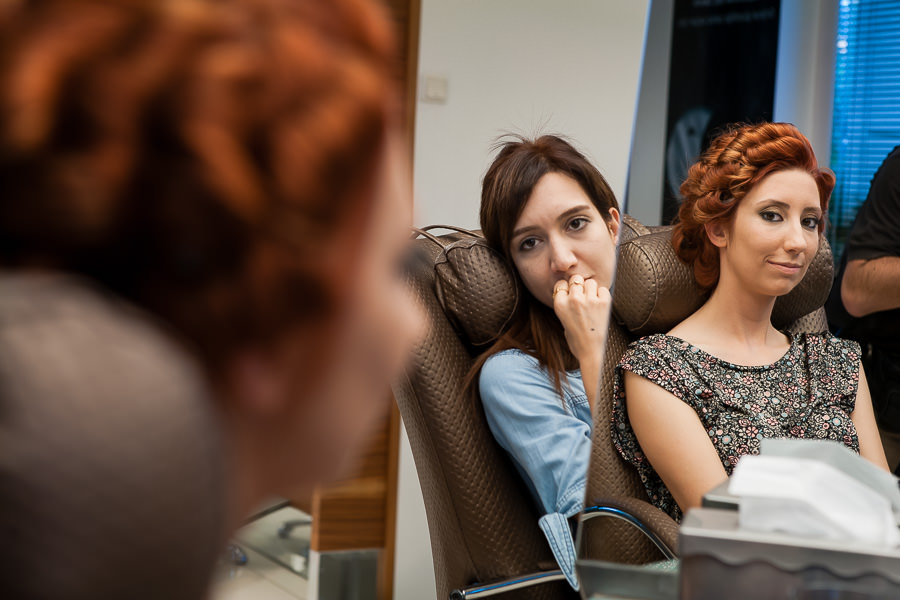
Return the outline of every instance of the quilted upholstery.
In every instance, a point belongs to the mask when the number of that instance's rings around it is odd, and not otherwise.
[[[463,395],[464,378],[479,351],[458,334],[436,294],[435,265],[448,257],[431,239],[415,241],[416,259],[411,267],[412,283],[425,308],[431,331],[416,349],[407,376],[395,384],[394,392],[411,444],[426,507],[439,598],[447,598],[451,590],[477,582],[481,583],[540,570],[554,564],[553,556],[537,524],[538,516],[528,491],[502,449],[496,444],[488,427],[479,400]],[[455,248],[476,248],[463,263],[472,268],[456,270],[481,276],[468,282],[472,285],[489,285],[506,270],[498,256],[463,243]],[[516,591],[515,598],[547,600],[578,597],[564,581]],[[501,326],[506,317],[487,305],[482,313],[476,304],[452,316],[453,321],[486,315],[488,319],[472,329],[483,332]],[[453,234],[440,238],[448,245],[467,236]],[[480,256],[485,261],[480,269],[474,266]],[[502,302],[509,297],[499,293],[495,298]]]
[[[443,249],[424,262],[433,261],[435,273],[434,281],[435,295],[440,306],[464,342],[472,346],[485,346],[498,338],[511,318],[517,306],[520,291],[511,267],[507,265],[501,255],[487,245],[486,241],[476,232],[467,233],[463,231],[440,239],[429,237],[435,251]],[[628,215],[624,215],[620,235],[621,243],[651,233],[650,229]]]
[[[484,239],[479,237],[464,237],[446,244],[444,251],[435,259],[435,293],[441,306],[463,339],[476,346],[486,345],[496,340],[512,317],[517,306],[519,292],[514,275],[501,256],[488,246]]]
[[[691,269],[678,259],[671,246],[672,226],[656,228],[652,233],[623,243],[619,250],[619,262],[614,297],[614,313],[618,321],[636,335],[667,331],[699,308],[706,298],[694,281]],[[822,306],[827,298],[833,279],[833,266],[830,247],[824,238],[803,281],[787,295],[778,299],[773,312],[773,323],[780,329]]]
[[[537,523],[538,515],[528,491],[511,462],[490,433],[479,401],[462,396],[464,377],[484,345],[495,339],[509,319],[519,297],[514,278],[500,256],[486,246],[482,239],[456,233],[435,240],[421,239],[415,242],[415,259],[411,265],[411,282],[428,314],[431,330],[415,351],[407,376],[395,384],[394,391],[411,444],[426,506],[439,597],[446,597],[452,589],[536,571],[556,565]],[[516,591],[516,598],[577,598],[565,582]],[[649,232],[643,225],[626,216],[621,233],[622,240]]]

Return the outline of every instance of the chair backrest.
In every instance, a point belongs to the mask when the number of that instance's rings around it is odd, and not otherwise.
[[[430,327],[427,337],[417,346],[405,377],[395,384],[394,392],[411,445],[422,489],[432,546],[438,597],[446,598],[451,590],[469,585],[534,572],[554,564],[552,554],[537,524],[539,516],[527,489],[508,457],[495,441],[489,429],[479,400],[463,393],[464,379],[478,354],[498,336],[516,305],[516,285],[504,261],[479,238],[457,233],[414,241],[415,258],[410,265],[412,284],[424,306]],[[534,599],[577,598],[564,581],[518,591],[516,597]]]
[[[613,293],[613,312],[601,379],[601,391],[594,416],[593,445],[587,485],[587,503],[611,496],[621,496],[648,499],[635,469],[620,457],[613,444],[610,430],[615,366],[629,344],[643,335],[666,332],[701,306],[706,297],[694,280],[691,269],[677,258],[671,244],[672,226],[646,228],[640,235],[620,239],[616,277]],[[828,329],[823,307],[831,286],[833,274],[832,254],[828,242],[824,239],[803,281],[790,293],[778,299],[773,312],[773,325],[784,330],[820,332]],[[588,557],[607,561],[640,564],[661,558],[660,553],[636,530],[621,521],[610,519],[591,520],[582,537],[582,552]],[[668,519],[660,511],[659,519]]]

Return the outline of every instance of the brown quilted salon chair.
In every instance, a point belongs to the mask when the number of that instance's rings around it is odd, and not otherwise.
[[[635,469],[619,456],[612,441],[610,429],[615,366],[628,344],[644,335],[666,332],[701,306],[705,297],[694,281],[690,268],[679,261],[671,245],[672,226],[645,228],[631,219],[620,241],[616,279],[613,292],[613,311],[601,380],[601,391],[594,416],[594,442],[588,476],[586,506],[581,518],[579,554],[590,560],[635,564],[643,564],[668,557],[641,529],[647,526],[665,547],[677,549],[677,526],[668,516],[648,503],[646,494]],[[828,330],[823,306],[831,288],[833,273],[832,253],[824,237],[805,278],[791,293],[777,299],[773,313],[773,324],[781,330],[818,332]],[[618,518],[594,518],[599,515]]]
[[[463,381],[476,356],[499,334],[517,303],[515,282],[500,257],[487,246],[482,238],[458,232],[414,241],[410,272],[411,283],[426,311],[431,330],[417,347],[407,372],[394,386],[394,392],[410,442],[424,499],[432,549],[438,598],[484,597],[482,590],[516,589],[512,597],[533,600],[553,600],[579,597],[566,583],[539,528],[537,510],[526,487],[505,452],[495,443],[478,400],[463,395]],[[497,588],[492,583],[513,581]]]
[[[527,599],[577,598],[559,571],[538,524],[539,514],[527,489],[509,458],[494,440],[486,422],[480,401],[462,395],[464,378],[475,358],[501,333],[517,303],[516,282],[502,260],[480,237],[460,232],[414,241],[414,259],[410,267],[412,284],[426,309],[431,330],[415,351],[408,374],[394,385],[394,391],[410,441],[423,493],[432,546],[438,597],[473,598],[515,589],[513,597]],[[627,216],[622,228],[623,239],[649,231]],[[630,499],[621,497],[614,506],[628,505]],[[606,499],[613,501],[617,491],[608,489]]]

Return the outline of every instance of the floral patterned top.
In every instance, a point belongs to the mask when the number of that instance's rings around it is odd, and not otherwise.
[[[770,365],[742,366],[723,361],[679,338],[662,334],[649,335],[631,344],[616,368],[612,422],[612,436],[619,453],[636,467],[652,503],[680,522],[682,514],[673,497],[642,452],[627,417],[624,384],[624,370],[631,371],[657,384],[693,408],[705,426],[729,477],[742,454],[758,454],[762,438],[825,438],[839,441],[859,453],[857,432],[850,416],[854,409],[859,378],[860,348],[856,342],[837,338],[828,333],[808,334],[792,335],[789,349],[783,357]]]

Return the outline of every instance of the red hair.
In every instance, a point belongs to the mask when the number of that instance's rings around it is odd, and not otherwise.
[[[683,198],[672,237],[672,243],[678,257],[693,268],[695,280],[704,289],[714,288],[719,278],[719,251],[706,234],[705,224],[718,221],[730,224],[737,206],[746,194],[767,175],[781,170],[800,169],[810,174],[816,182],[823,214],[827,214],[828,202],[836,179],[828,168],[820,168],[809,140],[793,124],[764,122],[759,124],[733,124],[712,141],[709,147],[691,167],[680,189]],[[819,225],[820,235],[824,229],[824,218]]]
[[[327,347],[332,320],[348,295],[354,261],[374,196],[372,189],[388,127],[398,107],[393,30],[381,6],[367,0],[50,0],[16,3],[0,10],[0,264],[9,269],[38,265],[87,275],[165,320],[184,336],[206,365],[215,370],[239,348],[272,342],[291,327],[306,327],[310,346]]]

